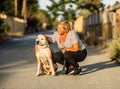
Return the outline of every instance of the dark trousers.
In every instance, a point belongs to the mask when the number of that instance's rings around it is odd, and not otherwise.
[[[87,52],[85,48],[84,50],[80,51],[74,52],[69,51],[64,53],[64,55],[61,51],[59,52],[53,53],[53,62],[55,62],[59,63],[63,65],[64,64],[64,60],[66,60],[66,67],[70,66],[71,64],[74,68],[78,68],[79,67],[78,62],[79,62],[83,61],[86,57],[87,56]]]

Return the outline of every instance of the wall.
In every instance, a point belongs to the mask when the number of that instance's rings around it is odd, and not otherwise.
[[[15,17],[6,17],[8,18],[4,19],[4,24],[9,26],[9,27],[6,32],[7,35],[12,36],[23,36],[24,35],[25,27],[26,22],[22,19]]]

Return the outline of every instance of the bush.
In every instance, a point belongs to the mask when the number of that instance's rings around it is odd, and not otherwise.
[[[109,45],[110,58],[113,60],[117,60],[120,64],[120,38],[116,39],[115,39],[110,42]]]
[[[2,26],[3,22],[3,21],[0,17],[0,28]]]

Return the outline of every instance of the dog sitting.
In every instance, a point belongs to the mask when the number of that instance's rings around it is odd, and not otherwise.
[[[50,75],[55,75],[55,73],[57,70],[58,69],[57,64],[53,63],[52,56],[52,52],[49,46],[48,40],[46,36],[41,34],[37,36],[36,41],[35,47],[35,51],[37,62],[37,71],[36,75],[39,76],[40,74],[40,68],[42,72],[42,73]]]

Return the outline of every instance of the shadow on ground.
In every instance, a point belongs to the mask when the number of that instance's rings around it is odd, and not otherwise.
[[[82,66],[83,72],[82,70],[82,75],[91,73],[101,70],[115,67],[119,67],[120,66],[117,62],[116,64],[116,61],[104,61],[106,62],[101,62],[88,65]]]

